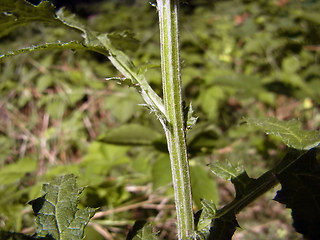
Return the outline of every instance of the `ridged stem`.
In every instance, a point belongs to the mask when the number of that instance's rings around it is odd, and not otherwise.
[[[178,32],[178,0],[157,0],[157,5],[159,17],[161,50],[161,63],[162,75],[163,97],[165,108],[165,113],[167,122],[163,123],[165,129],[170,157],[176,208],[177,214],[178,239],[185,239],[193,234],[194,230],[194,224],[192,206],[192,200],[190,178],[189,167],[187,155],[186,138],[183,115],[181,91],[180,64],[179,55]]]

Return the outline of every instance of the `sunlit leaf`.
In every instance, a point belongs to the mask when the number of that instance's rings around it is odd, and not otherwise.
[[[244,170],[239,166],[233,166],[231,162],[229,161],[215,161],[214,163],[210,164],[210,168],[213,173],[218,176],[226,180],[231,180],[231,178],[234,178],[238,176]]]
[[[217,212],[216,206],[213,200],[207,201],[209,200],[203,199],[202,198],[201,203],[203,207],[203,212],[209,217],[213,218],[215,216],[216,210]]]
[[[273,118],[256,119],[258,118],[249,118],[245,120],[249,123],[248,124],[259,127],[261,129],[266,133],[272,135],[278,136],[288,146],[296,149],[307,150],[318,145],[320,142],[320,133],[317,131],[310,131],[302,129],[301,123],[296,120],[285,121],[281,121],[277,119],[272,117]]]
[[[198,231],[202,231],[209,232],[209,230],[211,222],[215,215],[217,210],[216,207],[216,205],[213,200],[210,200],[202,199],[201,202],[202,205],[201,214],[198,221],[197,228]]]

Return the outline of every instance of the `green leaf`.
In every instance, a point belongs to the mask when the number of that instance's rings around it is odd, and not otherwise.
[[[200,210],[201,206],[202,208],[201,199],[206,199],[209,201],[211,200],[217,203],[219,199],[218,194],[217,186],[213,178],[209,176],[209,171],[203,166],[198,163],[194,160],[190,162],[190,171],[191,185],[193,190],[192,194],[194,203]]]
[[[194,113],[193,108],[191,103],[190,102],[189,106],[184,107],[183,112],[184,110],[184,118],[185,124],[184,122],[186,129],[191,129],[196,123],[198,119],[198,118],[194,116]],[[183,105],[185,105],[184,103]]]
[[[1,185],[6,185],[21,180],[22,177],[26,174],[36,170],[37,166],[37,161],[31,158],[27,157],[23,158],[18,160],[20,161],[4,166],[0,171],[0,181]]]
[[[210,163],[210,168],[213,173],[218,176],[226,180],[231,180],[231,178],[234,178],[238,176],[243,171],[242,167],[238,166],[233,166],[231,162],[229,161],[217,161],[211,164]]]
[[[256,126],[263,130],[267,134],[277,136],[288,146],[297,149],[303,150],[307,150],[318,145],[320,142],[320,132],[316,131],[303,130],[300,122],[296,120],[282,121],[272,117],[270,118],[258,119],[254,118],[250,118],[246,119],[247,123],[251,125]]]
[[[156,189],[160,187],[167,186],[172,182],[172,175],[170,169],[170,159],[168,155],[169,154],[160,154],[159,156],[154,162],[152,166],[152,184],[153,189]],[[171,188],[168,190],[172,190]]]
[[[198,119],[199,118],[194,116],[194,113],[191,102],[188,109],[187,119],[187,123],[186,125],[188,129],[192,128],[196,123]]]
[[[210,235],[208,239],[214,239],[229,240],[238,226],[235,216],[245,207],[252,202],[257,198],[278,184],[277,175],[285,171],[297,160],[301,153],[299,151],[291,149],[280,162],[277,166],[263,174],[259,178],[255,179],[249,177],[245,171],[238,176],[231,179],[235,187],[236,192],[236,196],[233,201],[217,211],[213,219],[211,224]]]
[[[282,67],[283,71],[287,72],[288,73],[294,73],[298,71],[300,67],[300,62],[298,58],[291,56],[289,57],[287,57],[283,59],[282,63]]]
[[[226,98],[226,94],[221,87],[217,86],[214,86],[207,89],[200,95],[199,100],[201,103],[201,107],[206,114],[207,114],[208,118],[212,120],[216,120],[218,118],[219,114],[219,108],[222,101]]]
[[[217,140],[222,134],[221,130],[214,124],[210,122],[198,122],[194,127],[187,131],[187,143],[189,147],[189,151],[196,151],[206,147],[210,148],[214,147]]]
[[[199,220],[197,226],[197,230],[203,232],[208,232],[211,222],[215,215],[217,210],[216,207],[216,206],[213,200],[209,200],[203,199],[201,201],[202,207],[201,216],[200,214]]]
[[[145,101],[148,107],[156,113],[159,118],[162,118],[165,113],[163,104],[161,98],[155,93],[146,80],[144,75],[139,72],[130,59],[125,53],[117,49],[113,46],[108,34],[100,34],[96,37],[104,47],[109,50],[109,59],[112,63],[126,78],[131,80],[133,84],[138,83],[141,89],[141,95]]]
[[[60,25],[64,24],[64,25],[82,32],[84,39],[84,44],[75,42],[46,44],[34,47],[31,47],[2,55],[0,55],[0,59],[22,53],[46,49],[85,49],[97,52],[107,56],[114,66],[127,78],[131,80],[133,84],[139,83],[141,94],[147,105],[157,116],[163,123],[165,120],[165,113],[162,99],[155,93],[146,80],[144,75],[140,73],[126,54],[118,49],[128,45],[132,48],[133,40],[132,35],[128,34],[101,34],[93,31],[89,31],[75,16],[62,9],[61,9],[54,15],[54,9],[47,10],[45,7],[41,8],[40,7],[42,3],[37,7],[31,4],[27,5],[25,1],[19,0],[18,8],[22,4],[24,8],[19,9],[19,14],[23,17],[28,16],[27,10],[28,11],[37,11],[33,9],[39,8],[39,12],[34,12],[34,15],[40,14],[40,17],[36,17],[31,21],[46,22],[52,22]],[[4,8],[3,12],[10,13],[15,11],[16,5],[5,2],[9,4],[8,8]],[[49,12],[42,13],[43,8]],[[24,5],[29,6],[26,10]]]
[[[214,217],[217,210],[214,201],[211,200],[209,201],[205,199],[203,199],[202,198],[201,203],[203,207],[203,210],[204,214],[208,216],[209,217],[213,218]]]
[[[155,140],[162,136],[161,134],[147,127],[141,125],[135,124],[128,124],[112,130],[103,135],[98,138],[99,141],[102,142],[110,144],[123,145],[152,145]]]
[[[52,50],[61,49],[84,50],[89,50],[96,51],[101,53],[101,48],[96,48],[87,46],[79,42],[75,41],[70,41],[72,42],[62,43],[47,43],[42,45],[32,46],[25,48],[20,49],[13,51],[0,55],[0,60],[4,59],[5,58],[17,55],[36,51],[41,50]]]
[[[129,120],[133,118],[137,111],[141,110],[141,106],[137,105],[141,103],[141,98],[136,90],[131,88],[125,88],[122,90],[122,94],[118,96],[114,95],[108,96],[110,97],[105,98],[103,108],[109,110],[112,115],[117,121],[118,124],[126,124]]]
[[[61,22],[55,18],[55,7],[48,1],[41,1],[39,5],[35,6],[28,2],[24,0],[1,0],[0,9],[0,38],[8,34],[13,30],[18,27],[23,26],[32,22],[41,22],[50,23],[61,24]]]
[[[282,187],[277,193],[275,200],[286,205],[286,207],[292,209],[293,225],[298,233],[302,233],[306,239],[317,240],[315,239],[320,239],[320,190],[320,148],[313,148],[299,158],[290,166],[281,173],[277,175]]]
[[[90,219],[94,214],[96,210],[92,208],[80,209],[77,208],[79,195],[83,190],[83,188],[77,188],[75,176],[71,174],[56,178],[48,184],[44,184],[42,188],[43,196],[29,202],[32,207],[35,214],[37,216],[36,221],[37,226],[36,227],[37,236],[42,237],[50,236],[52,238],[56,240],[79,240],[83,238],[84,229]]]
[[[139,42],[138,40],[134,38],[134,34],[127,31],[126,31],[119,33],[115,32],[108,34],[108,36],[112,44],[118,49],[125,50],[129,50],[136,51],[139,46]]]

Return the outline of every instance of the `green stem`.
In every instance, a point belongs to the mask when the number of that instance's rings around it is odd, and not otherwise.
[[[176,206],[177,215],[178,239],[184,239],[194,233],[194,226],[191,189],[189,168],[187,154],[185,127],[184,125],[181,92],[180,66],[179,57],[178,34],[178,0],[157,0],[157,6],[159,14],[160,35],[161,47],[161,58],[162,78],[165,112],[167,122],[163,124],[165,129],[170,157]]]

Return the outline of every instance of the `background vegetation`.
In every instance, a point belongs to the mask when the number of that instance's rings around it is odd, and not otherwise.
[[[90,52],[54,51],[15,56],[0,63],[0,217],[0,229],[29,233],[34,232],[32,211],[26,204],[29,200],[38,197],[42,183],[62,174],[73,173],[78,177],[78,185],[86,187],[80,204],[91,207],[99,207],[99,211],[87,229],[87,239],[124,239],[129,228],[136,219],[152,219],[163,238],[172,239],[175,235],[173,195],[169,159],[161,126],[148,109],[140,105],[144,103],[136,90],[104,79],[120,76],[106,58]],[[230,201],[235,193],[232,185],[214,176],[206,165],[216,161],[228,161],[245,168],[251,177],[257,177],[275,164],[281,158],[286,147],[276,138],[268,136],[243,123],[243,117],[275,116],[279,119],[299,119],[307,129],[318,129],[320,124],[319,105],[320,70],[319,66],[320,4],[316,1],[281,0],[273,1],[255,1],[234,0],[230,1],[191,1],[182,4],[180,24],[181,42],[182,76],[186,106],[191,102],[198,118],[197,126],[187,132],[195,209],[201,209],[200,198],[213,200],[221,206]],[[134,33],[130,49],[124,49],[146,73],[148,79],[156,91],[161,95],[159,35],[156,9],[141,0],[131,4],[109,1],[86,5],[78,9],[85,23],[97,31],[130,35]],[[266,197],[259,199],[238,217],[241,228],[233,239],[299,239],[299,235],[292,231],[290,214],[283,206],[270,200],[275,195],[269,192]],[[46,42],[75,39],[78,35],[65,29],[36,24],[27,28],[21,28],[1,38],[0,52]]]

